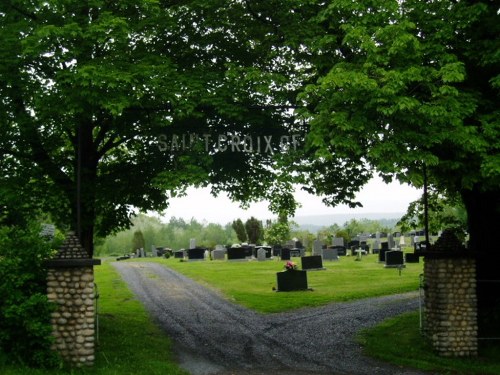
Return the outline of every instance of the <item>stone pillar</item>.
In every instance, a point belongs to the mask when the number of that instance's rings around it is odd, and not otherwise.
[[[433,347],[439,355],[446,357],[458,357],[477,356],[478,348],[478,340],[476,282],[476,269],[475,260],[449,232],[446,236],[442,236],[430,250],[423,253],[425,260],[424,266],[425,292],[423,332],[429,339]]]
[[[95,299],[93,266],[100,264],[100,260],[91,259],[79,243],[78,238],[70,232],[55,258],[45,263],[48,269],[47,289],[48,299],[56,304],[57,308],[51,315],[52,331],[55,340],[52,348],[57,351],[67,363],[76,366],[93,366],[95,356]]]

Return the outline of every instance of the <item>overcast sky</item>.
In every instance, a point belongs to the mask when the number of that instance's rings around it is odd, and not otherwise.
[[[296,211],[296,216],[302,216],[353,213],[384,213],[405,212],[409,203],[421,197],[422,191],[406,185],[401,185],[398,181],[386,185],[380,178],[375,177],[358,193],[357,198],[363,204],[362,208],[351,209],[346,206],[338,206],[334,208],[326,206],[321,202],[321,198],[311,195],[303,191],[296,192],[296,196],[302,206]],[[190,188],[185,197],[171,199],[169,207],[161,218],[163,221],[167,221],[172,217],[182,218],[189,221],[193,217],[199,222],[226,224],[238,218],[244,221],[253,216],[260,220],[273,219],[277,218],[267,208],[267,202],[261,202],[253,204],[246,210],[241,209],[237,203],[233,203],[224,195],[220,195],[216,198],[211,195],[208,189],[196,189]]]

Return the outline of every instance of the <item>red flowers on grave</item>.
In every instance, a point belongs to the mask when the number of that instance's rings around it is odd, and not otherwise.
[[[287,271],[292,271],[297,270],[297,264],[291,261],[287,261],[285,265],[284,264],[284,269]]]

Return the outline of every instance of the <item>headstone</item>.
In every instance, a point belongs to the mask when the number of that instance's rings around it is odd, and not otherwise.
[[[349,249],[354,250],[358,249],[360,245],[360,241],[358,240],[353,240],[351,241],[350,241],[348,245]]]
[[[185,256],[184,250],[178,250],[180,251],[175,251],[174,254],[174,258],[183,259]]]
[[[388,242],[387,240],[389,248],[391,250],[395,248],[395,242],[392,234],[388,234]]]
[[[156,257],[158,256],[158,252],[157,248],[153,245],[151,246],[152,252],[152,257]]]
[[[256,252],[257,252],[257,260],[260,261],[265,261],[266,259],[266,250],[263,248],[258,248]]]
[[[204,253],[204,256],[205,260],[209,260],[210,258],[210,252],[207,248]]]
[[[344,246],[344,238],[342,237],[334,237],[332,243],[333,246]]]
[[[244,248],[240,247],[232,247],[227,250],[227,259],[230,260],[246,260],[246,251]]]
[[[215,260],[225,260],[225,250],[217,249],[212,252],[212,259]]]
[[[280,254],[281,260],[290,260],[291,258],[291,252],[289,248],[282,248],[281,251],[281,256]]]
[[[257,249],[257,251],[261,249],[263,249],[265,251],[265,255],[266,259],[270,259],[272,258],[273,250],[270,246],[259,246]],[[255,254],[258,255],[258,254],[259,253]]]
[[[245,255],[245,258],[250,259],[255,256],[253,252],[254,248],[252,246],[246,245],[242,245],[241,248]]]
[[[375,240],[373,244],[373,248],[372,250],[373,254],[378,254],[381,246],[379,240]]]
[[[337,250],[336,248],[328,248],[323,250],[323,259],[326,261],[338,261],[339,259],[338,255]]]
[[[290,252],[292,257],[300,257],[304,256],[305,252],[305,249],[303,248],[294,248],[290,250]]]
[[[143,248],[140,248],[140,256],[144,258],[145,256],[145,252]]]
[[[381,248],[379,252],[379,262],[384,262],[385,264],[385,255],[388,250],[389,252],[388,243],[389,242],[382,242],[381,244]]]
[[[317,240],[315,240],[313,244],[312,256],[313,255],[319,255],[321,256],[323,251],[322,250],[322,245],[321,241]]]
[[[189,249],[193,249],[196,248],[196,239],[192,238],[193,239],[190,239],[189,245]]]
[[[306,290],[308,289],[307,276],[307,272],[303,270],[296,270],[292,271],[285,271],[277,273],[277,291],[295,291]]]
[[[396,250],[394,251],[387,251],[385,254],[385,267],[389,268],[393,267],[391,268],[400,267],[398,268],[404,267],[404,254],[402,251]]]
[[[337,255],[340,256],[346,256],[347,254],[347,250],[345,246],[331,246],[333,247],[329,247],[329,249],[333,249],[337,251]]]
[[[404,235],[401,235],[399,241],[400,248],[406,247],[405,246],[405,239]]]
[[[204,248],[193,248],[187,250],[187,254],[188,260],[204,260],[205,258],[205,253],[206,249]]]
[[[138,259],[141,255],[140,249],[137,249],[136,252],[136,256]]]
[[[272,249],[272,255],[278,257],[282,256],[281,255],[281,249],[282,249],[281,245],[274,245]]]
[[[307,256],[301,257],[301,266],[302,270],[324,270],[325,268],[323,267],[322,256],[320,255],[315,255],[311,256]]]
[[[418,254],[412,253],[405,253],[405,263],[419,263],[419,258]]]
[[[375,239],[379,241],[380,242],[381,235],[380,232],[376,232],[375,237]]]

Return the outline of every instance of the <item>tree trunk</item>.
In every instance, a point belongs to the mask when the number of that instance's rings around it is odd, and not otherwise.
[[[462,191],[462,195],[468,216],[468,229],[470,237],[469,248],[477,254],[476,260],[477,264],[477,286],[479,337],[500,337],[500,243],[499,239],[500,211],[500,190],[483,192],[478,185],[471,190]]]
[[[72,204],[74,225],[82,245],[92,259],[94,250],[94,231],[96,216],[95,208],[96,192],[97,170],[98,161],[92,133],[92,127],[81,123],[78,128],[77,141],[75,149],[75,187],[74,204]]]

